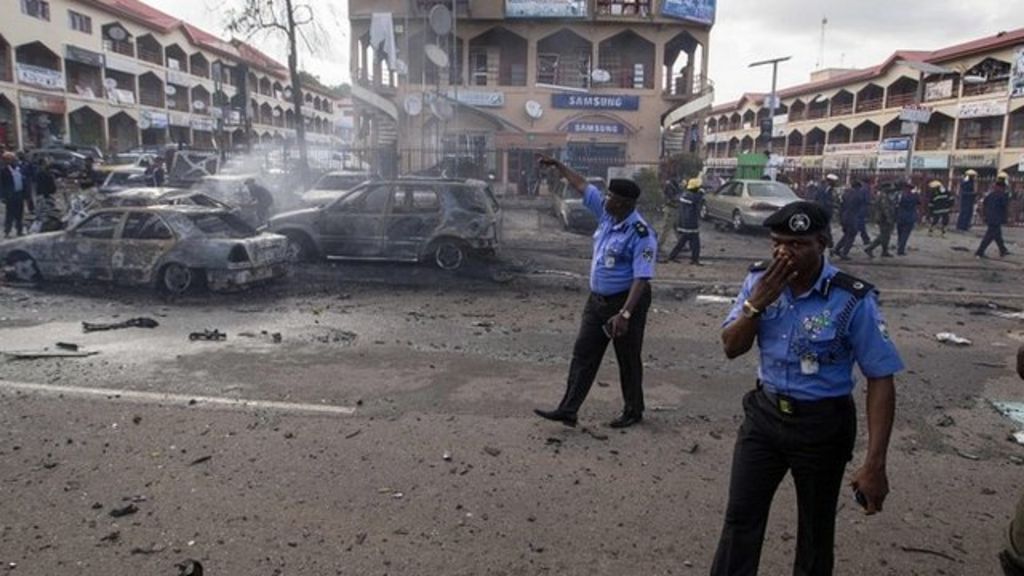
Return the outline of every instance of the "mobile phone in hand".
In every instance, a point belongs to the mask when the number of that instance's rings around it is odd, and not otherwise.
[[[868,502],[866,496],[858,489],[854,488],[853,491],[854,499],[856,503],[866,510],[868,506]]]

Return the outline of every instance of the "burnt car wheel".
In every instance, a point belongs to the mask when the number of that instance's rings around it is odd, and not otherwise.
[[[11,279],[22,282],[29,282],[34,283],[41,280],[41,275],[34,259],[26,253],[18,252],[10,255],[7,259],[7,265],[9,270],[8,275]]]
[[[292,264],[312,261],[315,250],[312,248],[312,243],[308,238],[301,234],[295,233],[285,233],[288,240],[286,254],[288,262]]]
[[[178,263],[170,263],[163,268],[160,276],[159,287],[163,293],[174,295],[180,295],[188,293],[197,289],[200,285],[202,276],[201,272]]]
[[[468,246],[462,241],[455,239],[441,239],[434,242],[431,248],[430,253],[434,263],[439,269],[451,271],[457,270],[464,265],[468,257]]]

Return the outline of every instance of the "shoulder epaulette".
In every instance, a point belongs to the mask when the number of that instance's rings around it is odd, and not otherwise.
[[[770,263],[766,261],[759,261],[752,264],[749,268],[749,272],[761,272],[767,270]]]
[[[835,274],[831,279],[830,285],[840,288],[851,293],[858,298],[863,298],[876,289],[873,285],[841,271]]]
[[[637,233],[640,238],[646,238],[649,234],[649,230],[647,226],[642,222],[637,221],[639,222],[635,222],[633,226]]]

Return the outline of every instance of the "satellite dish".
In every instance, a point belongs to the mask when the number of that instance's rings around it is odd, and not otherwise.
[[[143,130],[149,129],[151,126],[151,122],[149,116],[140,116],[138,123],[138,127]]]
[[[284,95],[285,99],[291,100],[293,93],[291,89],[292,88],[288,88],[284,91]]]
[[[282,113],[280,108],[274,108],[272,112],[272,116],[276,118],[281,117]]]
[[[431,29],[438,35],[446,35],[450,33],[452,29],[452,14],[448,7],[443,4],[437,4],[430,10],[428,18]]]
[[[107,89],[112,90],[116,89],[118,84],[116,79],[107,77],[104,81],[104,85]]]
[[[409,116],[417,116],[422,112],[423,104],[422,100],[419,95],[411,94],[404,100],[404,109]]]
[[[170,96],[174,96],[177,92],[176,88],[172,85],[168,84],[169,85],[166,85],[164,90],[166,95]]]
[[[194,110],[200,111],[204,110],[206,107],[206,103],[200,100],[195,100],[197,101],[193,101],[192,106]]]
[[[597,68],[592,71],[591,75],[591,79],[596,83],[606,83],[611,81],[611,74],[606,70]]]
[[[404,76],[408,76],[408,65],[404,60],[400,59],[396,59],[395,66],[395,72],[400,75]]]
[[[526,113],[531,119],[535,120],[540,119],[543,115],[543,109],[542,105],[538,102],[534,100],[528,100],[525,105],[525,109]]]
[[[440,68],[444,68],[448,67],[449,61],[447,53],[436,44],[426,44],[424,47],[425,53],[428,59],[434,64]]]
[[[128,35],[126,30],[119,26],[112,26],[106,31],[106,35],[111,39],[115,41],[122,41],[126,39]]]

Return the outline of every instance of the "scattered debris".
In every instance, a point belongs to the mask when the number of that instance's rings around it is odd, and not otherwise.
[[[606,441],[610,438],[604,434],[591,429],[588,427],[583,427],[581,432],[585,433],[589,435],[593,438],[602,441]]]
[[[154,319],[146,317],[138,317],[120,322],[110,323],[96,323],[82,322],[83,331],[87,333],[97,331],[104,331],[111,330],[134,327],[143,328],[156,328],[160,324]]]
[[[562,440],[558,438],[554,437],[549,437],[544,441],[548,445],[560,445],[562,444]]]
[[[323,333],[315,334],[311,337],[314,342],[325,344],[350,344],[356,340],[358,336],[355,332],[329,327],[323,327]]]
[[[137,425],[141,423],[142,419],[142,417],[138,415],[134,415],[132,419],[133,424]]]
[[[947,414],[943,414],[936,423],[936,427],[950,427],[955,426],[955,421],[951,416]]]
[[[203,566],[199,561],[191,559],[186,559],[184,562],[174,565],[179,571],[177,576],[203,576]]]
[[[940,332],[935,335],[935,337],[939,342],[952,344],[959,346],[970,346],[973,342],[968,339],[951,332]]]
[[[1024,312],[1013,312],[997,311],[993,311],[992,315],[1005,319],[1024,320]]]
[[[905,552],[912,553],[919,553],[933,555],[955,562],[960,562],[956,558],[945,553],[928,549],[906,546],[900,546],[900,549]]]
[[[190,465],[191,466],[197,465],[203,463],[210,461],[212,459],[212,455],[207,455],[196,459],[191,462]]]
[[[164,546],[156,544],[152,544],[146,548],[140,547],[135,547],[131,549],[130,554],[135,555],[149,555],[161,553],[165,550]]]
[[[452,457],[451,453],[448,451],[444,451],[442,455],[442,459],[445,461],[451,461]]]
[[[189,334],[189,341],[223,341],[227,339],[227,334],[219,331],[219,329],[207,329],[201,332],[193,332]]]
[[[667,412],[679,410],[679,406],[667,405],[657,405],[650,408],[651,411],[660,412]]]
[[[57,349],[72,351],[79,351],[79,345],[77,344],[65,342],[57,342],[56,345]]]
[[[100,538],[101,542],[115,543],[120,541],[121,536],[121,532],[118,530],[116,530],[111,532]]]
[[[64,352],[45,350],[21,350],[23,351],[0,352],[0,355],[6,356],[12,360],[42,360],[48,358],[83,358],[96,355],[100,353],[95,351],[87,352],[73,352],[69,350]]]
[[[696,302],[699,304],[733,304],[735,300],[733,297],[711,294],[701,294],[696,296]]]
[[[1024,431],[1020,431],[1022,432],[1017,432],[1011,435],[1015,442],[1019,444],[1024,445]]]
[[[968,460],[977,461],[981,460],[981,457],[975,454],[971,453],[958,449],[955,451],[958,455]]]
[[[483,449],[484,452],[493,457],[497,457],[501,454],[501,450],[497,448],[489,446],[485,446]]]
[[[494,326],[494,322],[490,321],[474,321],[471,326],[485,328],[490,328]]]
[[[122,517],[137,513],[139,509],[134,503],[130,503],[123,507],[112,509],[109,513],[110,516],[116,518]]]
[[[345,436],[345,439],[351,439],[357,436],[361,433],[361,429],[358,429],[350,433]]]
[[[699,443],[695,442],[687,449],[686,448],[686,452],[690,454],[695,454],[699,451],[700,447]]]
[[[1020,424],[1024,425],[1024,402],[992,402],[993,407],[1003,415]]]

